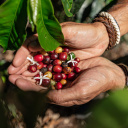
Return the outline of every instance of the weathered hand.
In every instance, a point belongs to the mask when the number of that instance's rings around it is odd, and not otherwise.
[[[108,60],[101,57],[95,57],[97,58],[93,58],[86,60],[84,60],[79,63],[79,66],[82,70],[81,74],[69,85],[68,84],[69,88],[67,88],[60,90],[52,90],[48,92],[47,96],[50,102],[54,104],[62,105],[63,106],[67,106],[78,105],[83,104],[89,101],[95,97],[99,94],[108,90],[113,89],[123,88],[125,84],[125,77],[123,71],[116,65]],[[35,81],[32,80],[32,77],[30,77],[30,74],[27,76],[15,74],[16,75],[10,75],[10,81],[15,84],[21,89],[25,91],[31,90],[38,91],[42,90],[41,86],[35,85]],[[31,75],[32,76],[35,74]]]

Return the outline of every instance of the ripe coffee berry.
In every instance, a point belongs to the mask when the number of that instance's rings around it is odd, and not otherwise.
[[[42,86],[47,87],[50,83],[50,79],[43,79],[42,82]]]
[[[62,67],[59,65],[57,65],[53,67],[53,71],[57,73],[63,72],[62,71]]]
[[[65,52],[63,52],[59,54],[59,59],[63,61],[66,61],[67,57],[67,53]]]
[[[34,56],[34,60],[38,62],[41,62],[43,59],[44,58],[42,54],[38,54]]]
[[[37,65],[36,64],[34,65],[29,65],[28,70],[33,73],[37,71]]]
[[[55,86],[56,89],[58,90],[62,88],[62,84],[59,82],[57,82]]]
[[[64,46],[63,51],[69,53],[69,50],[66,46],[65,48]]]
[[[38,62],[39,66],[38,64],[37,67],[38,70],[43,68],[43,64],[44,66],[43,62]]]
[[[57,59],[53,61],[53,65],[61,65],[62,63],[62,61],[58,59]]]
[[[75,58],[75,62],[76,60],[79,64],[80,61],[80,58]]]
[[[53,66],[54,65],[50,64],[47,66],[47,70],[51,72],[52,72]]]
[[[50,62],[50,57],[48,56],[44,56],[43,63],[45,64],[49,64]]]
[[[78,73],[81,71],[79,67],[75,67],[75,72]]]
[[[66,79],[67,77],[67,75],[63,73],[62,74],[62,79]]]
[[[58,54],[56,53],[52,53],[50,57],[51,57],[52,60],[54,60],[58,58]]]
[[[56,73],[53,75],[53,79],[58,82],[62,79],[62,74],[60,73]]]
[[[75,74],[76,73],[73,72],[69,73],[67,78],[69,79],[67,80],[71,80],[71,81],[75,79]]]

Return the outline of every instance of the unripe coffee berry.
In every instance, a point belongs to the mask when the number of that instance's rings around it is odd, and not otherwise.
[[[43,73],[47,72],[47,68],[45,67],[43,67],[40,71]]]
[[[64,73],[67,74],[71,73],[71,68],[69,67],[64,67],[63,70]]]
[[[52,73],[49,71],[45,72],[44,75],[47,75],[45,76],[51,79],[52,77]]]
[[[63,85],[64,85],[68,82],[64,79],[61,79],[60,83]]]
[[[55,53],[61,53],[63,51],[62,47],[58,47],[55,49]]]
[[[64,62],[62,62],[62,67],[68,67],[68,63]]]

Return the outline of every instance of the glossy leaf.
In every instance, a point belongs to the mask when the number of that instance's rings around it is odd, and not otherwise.
[[[36,25],[37,15],[38,8],[37,10],[38,4],[38,0],[28,0],[27,7],[27,12],[30,23],[32,25],[32,29],[34,32],[34,25]]]
[[[25,29],[27,21],[27,1],[25,0],[6,0],[0,7],[0,45],[5,49],[3,50],[10,49],[17,49],[21,46],[24,41],[26,36],[25,31]]]
[[[70,12],[72,7],[73,1],[74,0],[61,0],[66,14],[69,18],[70,17],[74,15]]]
[[[47,51],[51,51],[55,49],[56,47],[60,46],[64,42],[64,38],[62,33],[60,24],[59,23],[55,17],[54,14],[54,10],[52,5],[51,0],[38,0],[38,5],[37,9],[38,7],[37,20],[36,25],[38,34],[38,38],[41,46],[43,48]]]

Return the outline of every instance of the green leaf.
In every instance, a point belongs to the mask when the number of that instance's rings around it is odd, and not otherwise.
[[[0,7],[0,45],[5,49],[3,50],[10,49],[17,49],[21,46],[24,41],[26,37],[25,28],[26,28],[27,18],[27,0],[6,0]]]
[[[27,7],[27,12],[30,23],[32,25],[32,29],[34,32],[34,25],[36,25],[37,15],[38,8],[37,10],[38,4],[38,0],[28,0]]]
[[[73,1],[74,0],[61,0],[66,14],[69,18],[70,17],[74,15],[70,12],[72,7]]]
[[[38,0],[38,5],[37,9],[38,7],[37,20],[36,25],[38,34],[38,38],[41,46],[43,48],[47,51],[51,51],[55,49],[59,46],[64,42],[64,38],[62,33],[60,24],[59,23],[55,17],[54,14],[54,10],[52,5],[51,0]]]

